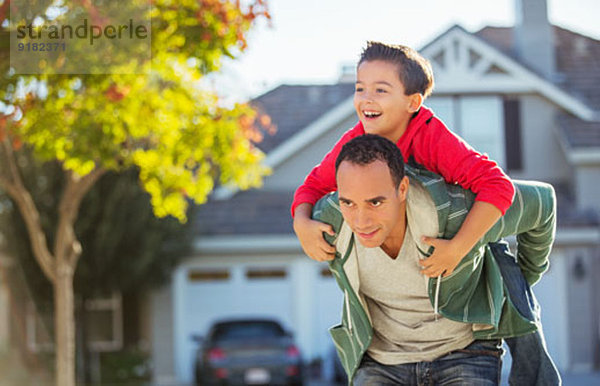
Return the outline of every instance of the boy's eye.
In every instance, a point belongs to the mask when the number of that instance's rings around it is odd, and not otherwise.
[[[353,203],[350,201],[348,201],[340,200],[340,205],[345,207],[349,208],[353,206]]]
[[[380,93],[387,93],[387,91],[383,89],[379,88],[375,90],[377,91],[375,92]]]
[[[355,90],[355,92],[362,92],[363,90],[363,88],[361,87],[357,87]]]

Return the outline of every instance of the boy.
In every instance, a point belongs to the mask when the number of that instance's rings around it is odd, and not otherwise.
[[[318,261],[332,260],[334,249],[324,241],[321,232],[331,233],[331,228],[310,219],[310,212],[315,202],[325,194],[336,189],[333,163],[343,144],[355,137],[366,133],[380,135],[397,144],[406,161],[411,157],[426,168],[443,176],[448,183],[456,183],[477,193],[477,201],[457,235],[452,240],[426,239],[436,249],[428,260],[423,273],[430,277],[437,277],[441,274],[450,275],[460,260],[473,246],[478,239],[501,217],[512,202],[515,187],[495,162],[478,153],[465,142],[451,132],[422,104],[433,88],[433,75],[429,63],[414,50],[403,46],[392,46],[374,42],[369,42],[358,63],[354,104],[360,122],[343,136],[334,147],[306,178],[304,184],[297,189],[292,206],[294,229],[307,255]]]
[[[424,237],[423,241],[434,248],[430,257],[424,260],[422,273],[431,278],[437,277],[440,285],[442,276],[449,276],[461,260],[498,220],[512,203],[514,192],[513,184],[497,164],[474,150],[463,140],[454,134],[422,104],[433,88],[433,75],[430,64],[414,50],[403,46],[393,46],[369,41],[357,65],[357,79],[354,100],[354,105],[360,121],[355,127],[346,132],[334,147],[312,171],[295,193],[292,211],[294,218],[294,229],[306,254],[316,261],[328,261],[334,259],[335,249],[323,239],[323,232],[332,235],[334,230],[328,225],[311,219],[312,207],[317,200],[327,193],[336,190],[335,161],[343,145],[352,139],[365,133],[383,136],[398,145],[406,162],[412,158],[427,169],[441,175],[448,183],[457,184],[476,193],[475,202],[465,220],[453,238],[448,240]],[[553,366],[540,365],[539,369],[527,369],[528,373],[524,375],[511,371],[511,377],[538,377],[537,372],[551,372],[550,379],[559,379]],[[551,362],[546,353],[541,351],[540,358],[541,363]],[[543,338],[536,336],[532,343],[542,347]],[[510,341],[509,347],[524,347]],[[518,353],[513,352],[513,357],[519,357]]]

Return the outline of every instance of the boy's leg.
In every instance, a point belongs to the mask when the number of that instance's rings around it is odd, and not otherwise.
[[[506,288],[513,304],[520,314],[529,320],[537,322],[539,329],[533,333],[518,337],[505,339],[511,353],[512,363],[509,379],[509,385],[561,385],[560,375],[547,350],[539,316],[539,305],[529,285],[524,278],[514,256],[510,251],[506,240],[489,244],[501,272]]]
[[[545,386],[562,385],[561,379],[558,371],[547,351],[543,335],[542,330],[519,337],[505,339],[511,353],[512,358],[512,362],[509,379],[509,385],[520,386],[520,385]]]

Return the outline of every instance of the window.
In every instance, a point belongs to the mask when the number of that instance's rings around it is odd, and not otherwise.
[[[433,109],[434,113],[444,122],[449,129],[460,136],[479,152],[487,154],[489,158],[497,162],[501,167],[506,168],[506,155],[505,150],[506,144],[504,131],[505,125],[504,121],[505,117],[503,100],[499,96],[491,95],[479,95],[477,96],[441,96],[431,97],[426,104]]]
[[[190,270],[188,273],[188,280],[192,282],[211,281],[222,281],[230,279],[230,274],[229,270],[223,269],[205,269],[203,270]]]
[[[284,279],[287,275],[286,270],[281,268],[249,268],[246,272],[246,277],[251,280],[254,279]]]
[[[49,329],[53,328],[53,324],[46,316],[45,320],[41,314],[37,312],[33,302],[29,302],[26,308],[26,329],[27,345],[30,351],[34,352],[49,351],[53,351],[52,333]]]
[[[523,157],[522,148],[521,127],[520,104],[518,99],[514,99],[506,98],[504,101],[504,113],[505,135],[506,161],[506,167],[508,171],[519,171],[523,169]]]
[[[87,300],[85,304],[87,324],[86,337],[90,348],[94,351],[116,351],[121,349],[123,344],[122,313],[122,299],[120,295],[115,293],[110,297]]]
[[[85,302],[86,333],[86,337],[90,350],[98,352],[115,351],[122,349],[123,341],[122,300],[120,294],[115,293],[109,297],[92,299]],[[52,351],[54,346],[51,338],[53,334],[49,329],[53,328],[51,321],[47,320],[47,315],[42,315],[36,311],[34,304],[30,303],[27,307],[26,327],[27,341],[29,349],[34,352],[45,351]]]

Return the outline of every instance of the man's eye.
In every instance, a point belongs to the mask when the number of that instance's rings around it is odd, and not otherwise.
[[[371,204],[373,207],[377,207],[381,205],[384,202],[380,201],[372,201]]]
[[[349,208],[353,206],[353,203],[352,202],[344,201],[340,201],[340,204],[345,207],[348,207]]]
[[[357,87],[355,90],[355,92],[362,92],[363,90],[363,88],[361,87]]]
[[[379,89],[381,88],[375,90],[377,91],[375,92],[380,93],[387,93],[387,91],[383,89]]]

